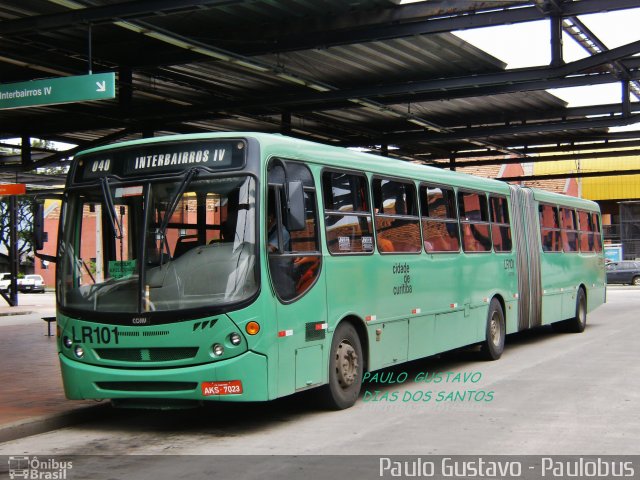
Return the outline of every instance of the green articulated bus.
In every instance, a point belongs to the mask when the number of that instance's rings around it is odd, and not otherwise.
[[[319,386],[318,393],[331,408],[348,408],[358,399],[364,373],[476,343],[487,360],[501,357],[505,335],[548,323],[580,333],[585,327],[587,313],[605,301],[605,278],[599,208],[594,202],[281,136],[256,133],[221,133],[176,136],[133,141],[84,151],[75,158],[63,196],[57,251],[57,315],[59,356],[66,395],[71,399],[110,399],[118,406],[167,406],[204,401],[265,401]]]

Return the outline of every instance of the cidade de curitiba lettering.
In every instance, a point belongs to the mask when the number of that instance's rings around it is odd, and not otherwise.
[[[136,156],[134,164],[134,170],[161,168],[171,166],[190,164],[204,164],[209,163],[224,162],[228,153],[226,149],[216,149],[212,150],[206,149],[201,150],[187,151],[141,156]]]

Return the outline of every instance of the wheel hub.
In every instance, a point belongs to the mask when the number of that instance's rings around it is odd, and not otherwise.
[[[500,342],[501,334],[501,327],[500,320],[497,314],[495,312],[491,319],[490,324],[490,335],[492,343],[496,346],[499,346]]]
[[[338,382],[344,389],[355,383],[359,365],[357,354],[354,348],[347,342],[344,341],[339,344],[336,354],[336,370]]]

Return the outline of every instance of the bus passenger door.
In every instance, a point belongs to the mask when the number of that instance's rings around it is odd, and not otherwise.
[[[326,375],[324,346],[327,326],[326,297],[318,235],[317,208],[314,188],[304,186],[306,220],[304,228],[296,230],[289,229],[286,220],[286,195],[282,186],[270,184],[267,202],[267,216],[266,249],[268,257],[270,285],[276,299],[276,311],[278,330],[278,395],[285,395],[326,382]]]

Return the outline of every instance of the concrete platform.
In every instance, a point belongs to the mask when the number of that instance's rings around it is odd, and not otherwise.
[[[5,304],[0,306],[0,398],[0,442],[47,431],[83,421],[111,407],[106,403],[69,401],[65,398],[61,378],[57,355],[55,331],[55,322],[51,324],[52,337],[47,336],[47,324],[41,318],[55,315],[54,296],[51,292],[43,294],[20,294],[19,299],[20,306],[10,307]]]

